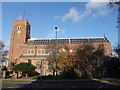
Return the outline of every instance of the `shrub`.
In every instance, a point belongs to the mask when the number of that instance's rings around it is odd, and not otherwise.
[[[60,76],[61,79],[78,79],[79,77],[77,73],[73,70],[69,70],[67,71],[63,71]]]
[[[28,73],[33,73],[31,72],[35,71],[35,66],[31,65],[33,64],[27,63],[22,63],[15,65],[13,68],[12,67],[13,71],[17,71],[15,72],[22,71],[24,75],[25,72],[26,77],[28,77]]]
[[[12,78],[12,76],[7,76],[4,78]]]
[[[92,78],[96,78],[99,79],[104,77],[104,75],[100,74],[96,75]]]
[[[50,75],[46,76],[42,76],[42,79],[54,79],[54,76]]]
[[[81,79],[90,79],[92,77],[88,76],[86,76],[84,75],[79,78]]]

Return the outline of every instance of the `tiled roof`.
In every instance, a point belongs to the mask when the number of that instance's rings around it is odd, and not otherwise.
[[[54,39],[34,39],[36,40],[29,39],[27,43],[29,45],[42,45],[53,44],[57,44],[55,43],[60,44],[74,44],[87,43],[104,43],[108,42],[109,44],[109,42],[106,37],[102,38],[72,38],[68,39],[70,38],[62,39],[56,39],[58,40]]]

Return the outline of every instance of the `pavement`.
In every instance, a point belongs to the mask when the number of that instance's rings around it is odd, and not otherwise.
[[[108,83],[104,82],[102,82],[95,80],[85,79],[82,79],[78,80],[58,80],[56,83],[56,80],[49,80],[35,81],[34,79],[32,83],[13,83],[15,82],[11,83],[2,83],[2,87],[3,89],[1,90],[6,90],[10,89],[15,90],[13,89],[18,90],[22,90],[26,89],[24,90],[28,89],[29,90],[29,89],[34,90],[44,90],[42,89],[47,90],[45,89],[50,90],[83,90],[87,89],[98,90],[108,89],[106,90],[110,89],[108,90],[112,89],[110,90],[120,90],[120,85],[114,84],[107,82]],[[31,79],[25,79],[28,81]],[[22,80],[24,79],[19,79]]]

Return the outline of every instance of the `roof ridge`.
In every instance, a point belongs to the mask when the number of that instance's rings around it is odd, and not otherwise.
[[[103,37],[91,37],[85,38],[87,37],[83,38],[57,38],[60,39],[90,39],[101,38],[105,38]],[[53,39],[54,40],[56,38],[38,38],[40,39],[36,38],[32,38],[34,39],[27,39],[30,40],[52,40]]]
[[[58,40],[57,44],[74,44],[87,43],[107,43],[105,42],[111,43],[104,37],[100,38],[96,37],[98,38],[69,38],[61,39],[57,39]],[[33,42],[32,45],[43,45],[52,44],[56,44],[56,39],[34,39],[35,40],[29,39],[27,43],[32,42]]]

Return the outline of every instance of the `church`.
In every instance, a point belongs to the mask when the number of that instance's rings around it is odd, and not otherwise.
[[[101,37],[95,38],[75,38],[55,39],[31,39],[30,32],[31,26],[28,21],[29,20],[15,20],[14,23],[13,30],[11,35],[10,48],[10,53],[8,63],[8,70],[12,70],[13,65],[14,65],[18,64],[22,62],[26,62],[30,63],[35,66],[36,66],[36,70],[37,72],[42,74],[43,75],[49,75],[50,73],[48,69],[48,61],[46,59],[47,55],[48,57],[49,55],[48,51],[47,53],[45,47],[48,45],[55,44],[60,44],[69,47],[71,52],[76,48],[86,43],[90,44],[96,47],[100,46],[98,45],[103,45],[104,49],[106,55],[110,56],[112,55],[112,51],[111,44],[107,38],[105,36],[100,38]],[[41,69],[40,67],[40,63],[42,63],[42,67]],[[42,72],[40,72],[41,70],[42,69]],[[57,43],[56,42],[57,39]]]

